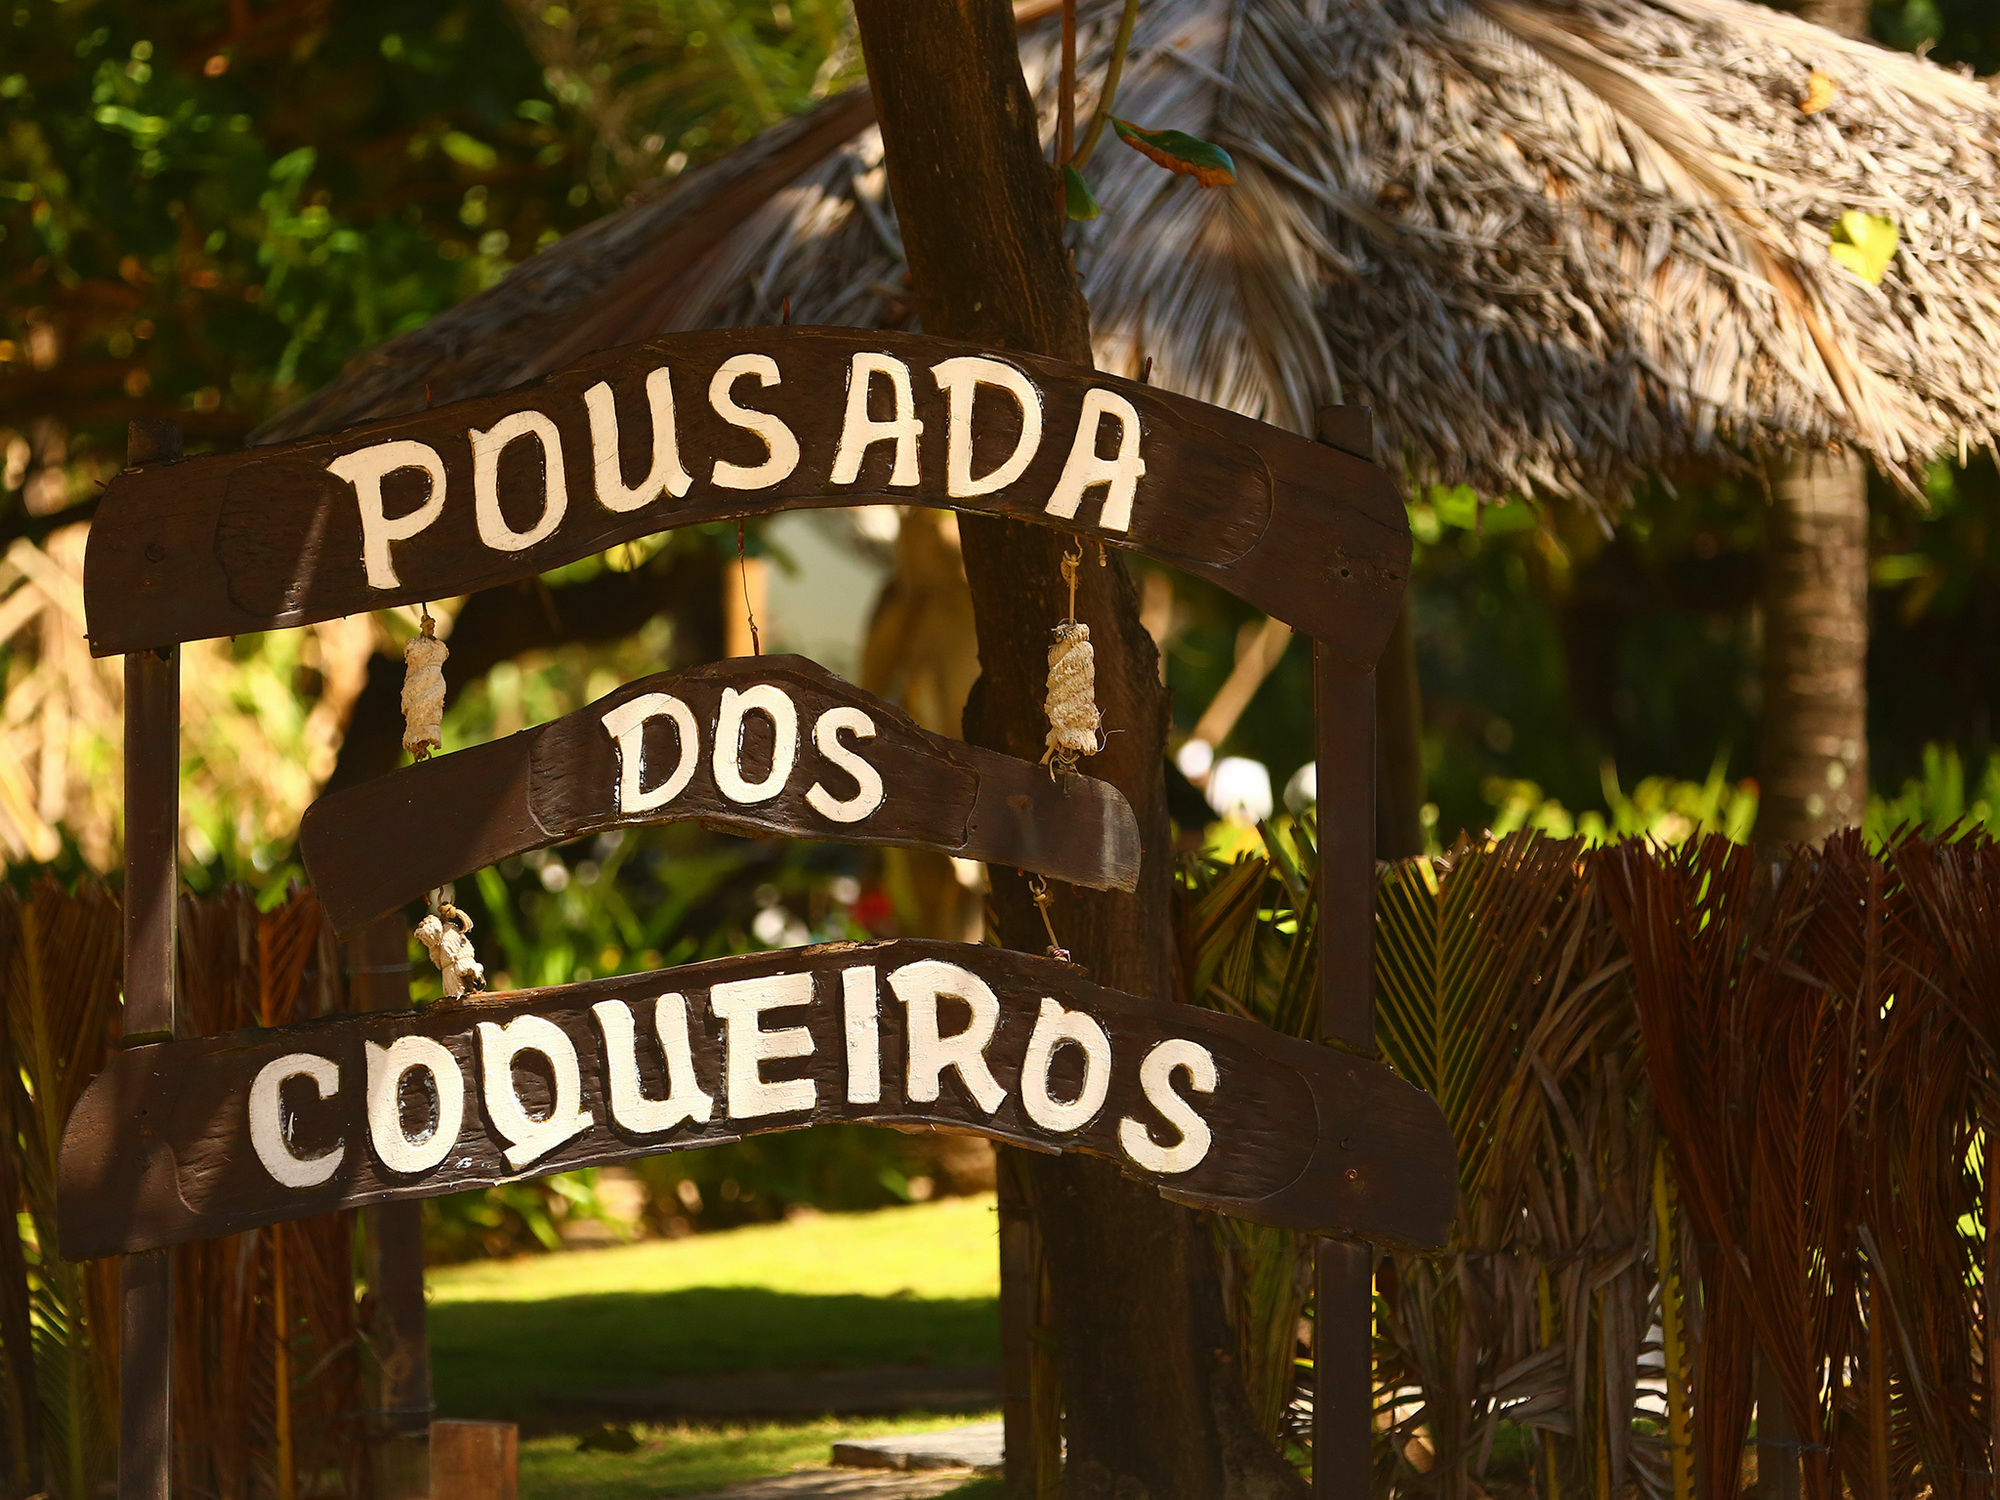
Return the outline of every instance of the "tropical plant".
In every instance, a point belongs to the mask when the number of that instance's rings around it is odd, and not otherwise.
[[[115,1262],[77,1265],[58,1254],[55,1215],[57,1165],[63,1126],[118,1029],[121,932],[119,906],[99,887],[87,884],[72,894],[45,880],[25,897],[0,890],[0,1191],[0,1205],[17,1217],[18,1235],[0,1235],[0,1387],[4,1391],[8,1481],[21,1496],[45,1489],[58,1500],[85,1500],[107,1473],[108,1436],[115,1426],[115,1342],[104,1337],[106,1312],[117,1305]]]

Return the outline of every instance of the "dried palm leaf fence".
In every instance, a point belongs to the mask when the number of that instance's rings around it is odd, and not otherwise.
[[[115,1472],[119,1266],[114,1259],[74,1265],[55,1255],[55,1176],[62,1126],[82,1088],[117,1043],[123,933],[118,901],[94,882],[69,891],[45,881],[23,896],[0,889],[0,1200],[17,1217],[18,1234],[0,1234],[0,1496],[84,1500]],[[218,1500],[363,1493],[361,1351],[357,1337],[351,1213],[291,1223],[184,1247],[176,1255],[176,1494]],[[309,892],[262,913],[246,891],[230,889],[180,902],[181,1015],[196,1034],[289,1023],[340,1009],[338,952]]]
[[[1716,836],[1669,850],[1629,844],[1601,849],[1527,835],[1383,869],[1378,933],[1378,1043],[1393,1064],[1440,1099],[1460,1143],[1461,1214],[1450,1254],[1385,1258],[1378,1276],[1379,1491],[1464,1496],[1530,1487],[1537,1496],[1736,1495],[1746,1472],[1753,1389],[1784,1405],[1785,1445],[1763,1451],[1799,1465],[1806,1496],[1991,1496],[2000,1418],[1988,1395],[2000,1332],[1986,1289],[2000,1245],[2000,1184],[1985,1172],[1987,1130],[2000,1114],[2000,845],[1983,836],[1900,839],[1877,851],[1850,835],[1777,867]],[[116,902],[96,886],[0,896],[0,1196],[19,1209],[19,1236],[0,1235],[0,1482],[12,1496],[86,1497],[109,1472],[115,1413],[115,1268],[43,1255],[53,1238],[53,1165],[62,1119],[115,1038],[121,931]],[[187,1496],[359,1495],[361,1379],[349,1221],[314,1219],[184,1249],[179,1260],[178,1483]],[[1313,1024],[1316,915],[1309,830],[1293,830],[1255,856],[1191,870],[1180,923],[1188,996],[1305,1036]],[[338,1008],[336,956],[309,894],[265,913],[236,891],[182,901],[183,995],[197,1031],[282,1023]],[[1299,1325],[1310,1277],[1282,1233],[1219,1222],[1245,1369],[1269,1432],[1292,1432]]]
[[[2000,1247],[2000,1183],[1985,1171],[1987,1133],[2000,1113],[2000,846],[1984,836],[1899,838],[1877,851],[1852,834],[1776,866],[1717,836],[1669,850],[1632,843],[1600,849],[1528,835],[1383,869],[1377,942],[1378,1045],[1398,1069],[1438,1097],[1460,1149],[1460,1214],[1450,1254],[1385,1257],[1378,1272],[1378,1493],[1735,1496],[1756,1469],[1749,1443],[1754,1388],[1781,1410],[1761,1421],[1764,1465],[1798,1465],[1805,1496],[1993,1496],[2000,1431],[1988,1374],[2000,1363],[2000,1320],[1988,1298]],[[1315,926],[1310,849],[1267,834],[1267,854],[1194,871],[1181,915],[1190,997],[1307,1034]],[[1270,1431],[1284,1432],[1305,1286],[1290,1247],[1267,1232],[1222,1225],[1244,1361]]]

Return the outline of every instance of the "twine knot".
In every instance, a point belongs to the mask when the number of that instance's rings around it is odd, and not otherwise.
[[[1088,626],[1069,619],[1055,627],[1049,649],[1046,712],[1050,724],[1043,764],[1054,763],[1063,770],[1072,769],[1077,756],[1096,754],[1101,747],[1099,711],[1094,699],[1094,654]]]
[[[448,1000],[485,990],[486,982],[483,967],[477,959],[468,935],[473,922],[450,902],[440,902],[438,911],[427,914],[416,926],[415,934],[440,972],[444,998]]]
[[[441,722],[445,696],[444,663],[449,654],[446,644],[434,635],[434,623],[426,611],[421,634],[407,642],[404,651],[406,671],[400,702],[406,725],[401,745],[419,759],[425,758],[430,751],[441,747]]]

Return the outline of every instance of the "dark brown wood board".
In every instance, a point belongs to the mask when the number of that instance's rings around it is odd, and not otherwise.
[[[799,656],[735,658],[633,681],[578,712],[500,740],[427,760],[320,799],[305,815],[300,846],[312,884],[336,929],[347,932],[452,880],[516,854],[613,827],[696,819],[733,832],[927,848],[1040,873],[1083,887],[1132,889],[1141,855],[1137,823],[1124,797],[1110,784],[1078,774],[1052,775],[1046,767],[927,732],[900,710]]]
[[[1362,664],[1375,660],[1392,629],[1411,551],[1405,508],[1385,472],[1360,458],[1225,410],[1061,362],[911,334],[793,326],[681,334],[595,356],[568,371],[508,392],[291,443],[128,469],[109,483],[89,540],[84,590],[93,652],[101,655],[292,625],[449,596],[537,575],[622,542],[682,526],[794,509],[885,502],[923,504],[1028,518],[1148,555],[1210,579]],[[1122,455],[1131,458],[1123,480],[1103,477]]]
[[[507,1180],[836,1121],[956,1127],[1035,1149],[1101,1155],[1175,1200],[1263,1223],[1414,1246],[1441,1246],[1453,1211],[1454,1145],[1436,1104],[1380,1063],[1280,1035],[1241,1017],[1110,991],[1059,961],[978,945],[899,940],[775,951],[399,1014],[370,1013],[131,1049],[117,1055],[87,1090],[67,1125],[60,1163],[59,1224],[63,1254],[80,1259],[206,1238],[343,1207],[448,1193]]]

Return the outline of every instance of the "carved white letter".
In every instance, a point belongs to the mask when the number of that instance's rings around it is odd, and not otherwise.
[[[738,354],[722,362],[712,379],[708,393],[713,410],[727,422],[757,434],[765,443],[769,456],[763,464],[747,467],[719,460],[713,465],[712,482],[723,488],[750,490],[766,488],[787,478],[799,463],[800,451],[796,438],[787,425],[775,415],[742,406],[731,397],[730,388],[742,375],[754,374],[763,388],[780,384],[781,377],[775,360],[760,354]]]
[[[764,1031],[759,1024],[763,1011],[811,1004],[814,983],[811,973],[789,973],[724,983],[713,986],[709,1000],[711,1011],[725,1023],[727,1112],[731,1120],[814,1108],[817,1102],[817,1084],[811,1077],[769,1082],[761,1074],[762,1061],[809,1056],[814,1049],[810,1032],[804,1025]]]
[[[337,458],[327,465],[328,471],[353,485],[358,502],[366,577],[371,587],[384,590],[398,588],[401,582],[392,561],[390,544],[410,538],[427,528],[442,513],[446,492],[446,473],[442,457],[431,446],[411,440],[398,440],[365,447]],[[430,480],[425,500],[416,509],[393,519],[385,517],[382,481],[388,474],[407,467],[423,470]]]
[[[387,1169],[408,1175],[426,1172],[437,1166],[455,1145],[464,1121],[464,1080],[456,1058],[442,1044],[424,1036],[403,1036],[387,1046],[365,1041],[367,1108],[371,1141],[376,1156]],[[415,1141],[407,1137],[401,1107],[401,1084],[407,1072],[420,1068],[429,1073],[437,1099],[437,1120],[429,1134]]]
[[[284,1135],[281,1093],[284,1083],[295,1076],[312,1080],[321,1099],[327,1099],[339,1091],[339,1067],[330,1059],[311,1053],[289,1053],[266,1064],[255,1076],[250,1091],[248,1111],[251,1142],[260,1162],[275,1180],[286,1187],[301,1189],[318,1186],[328,1180],[344,1159],[344,1142],[314,1158],[301,1158],[292,1151]]]
[[[603,381],[591,387],[584,396],[589,417],[596,498],[608,510],[621,513],[639,509],[663,492],[679,498],[687,493],[692,482],[679,460],[673,397],[668,367],[651,370],[645,382],[652,427],[652,464],[644,479],[636,486],[624,485],[616,407],[611,385]]]
[[[1146,471],[1141,452],[1141,428],[1137,412],[1123,396],[1106,389],[1094,388],[1086,393],[1070,454],[1055,489],[1045,508],[1047,514],[1067,519],[1076,516],[1084,491],[1099,483],[1108,485],[1098,521],[1103,530],[1122,532],[1129,530],[1137,483]],[[1101,419],[1107,414],[1116,418],[1120,427],[1119,448],[1115,460],[1099,456],[1098,438]]]
[[[940,1096],[941,1074],[946,1067],[956,1068],[964,1085],[985,1112],[991,1115],[1005,1099],[1005,1090],[994,1077],[983,1055],[999,1019],[999,1002],[988,986],[974,974],[942,960],[919,960],[891,972],[888,984],[908,1012],[906,1097],[913,1102],[935,1102]],[[946,995],[963,1001],[972,1009],[969,1028],[946,1038],[939,1035],[939,999]]]
[[[942,361],[933,368],[933,376],[948,398],[947,455],[947,493],[954,498],[976,497],[1002,489],[1019,478],[1037,453],[1043,430],[1043,413],[1039,391],[1024,374],[1003,362],[978,356],[963,356]],[[982,384],[998,387],[1013,396],[1021,411],[1021,434],[1013,454],[988,474],[977,479],[970,473],[973,453],[972,422],[977,387]]]
[[[646,693],[618,705],[602,716],[601,724],[614,741],[619,774],[615,805],[621,815],[647,812],[668,804],[687,787],[699,758],[698,730],[691,711],[683,701],[666,693]],[[671,775],[651,789],[645,787],[644,727],[650,720],[665,715],[674,724],[678,740],[679,757]]]
[[[852,799],[835,799],[817,780],[806,792],[806,801],[823,816],[840,824],[861,821],[880,807],[884,799],[883,781],[874,767],[838,741],[839,732],[844,730],[860,738],[873,738],[877,732],[874,722],[862,709],[844,704],[822,712],[814,727],[814,742],[820,753],[855,780],[858,789]]]
[[[1031,1120],[1051,1132],[1074,1132],[1089,1124],[1103,1105],[1109,1089],[1112,1060],[1111,1042],[1100,1024],[1085,1012],[1067,1010],[1051,998],[1044,997],[1024,1059],[1021,1078],[1022,1105]],[[1050,1072],[1057,1047],[1070,1042],[1082,1049],[1085,1061],[1083,1078],[1076,1098],[1068,1101],[1057,1100],[1050,1092]]]
[[[1157,1145],[1146,1126],[1127,1116],[1119,1121],[1119,1142],[1126,1155],[1139,1167],[1165,1176],[1193,1170],[1206,1156],[1213,1141],[1210,1127],[1186,1100],[1173,1091],[1174,1070],[1185,1069],[1192,1089],[1208,1095],[1215,1091],[1218,1076],[1212,1053],[1197,1043],[1183,1039],[1167,1039],[1156,1044],[1141,1065],[1140,1078],[1145,1096],[1167,1123],[1179,1131],[1181,1139],[1172,1146]]]
[[[846,1102],[873,1104],[881,1101],[879,1028],[876,971],[872,966],[858,966],[842,971],[843,1015],[847,1069]]]
[[[782,792],[794,766],[797,752],[798,730],[796,707],[780,687],[766,682],[740,691],[726,687],[722,694],[712,758],[715,780],[722,793],[742,805],[773,799]],[[752,711],[764,711],[774,726],[772,764],[763,779],[753,784],[744,779],[741,768],[745,716]]]
[[[692,1061],[685,996],[671,992],[655,999],[653,1024],[667,1064],[667,1097],[659,1101],[644,1096],[638,1067],[633,1009],[625,1002],[609,1000],[595,1004],[591,1010],[605,1041],[609,1102],[614,1123],[637,1134],[661,1133],[685,1122],[707,1122],[712,1116],[712,1100],[698,1085]]]
[[[886,354],[859,352],[852,358],[841,437],[830,476],[833,484],[851,484],[857,480],[867,448],[877,442],[892,441],[896,444],[894,465],[888,484],[913,487],[919,483],[918,439],[924,424],[916,417],[909,369],[900,360]],[[878,374],[888,377],[893,395],[894,416],[886,421],[869,416],[869,401],[873,377]]]
[[[503,1153],[508,1164],[518,1172],[590,1127],[594,1118],[580,1109],[581,1091],[580,1067],[574,1046],[559,1024],[540,1016],[522,1015],[503,1025],[485,1021],[477,1025],[482,1063],[482,1099],[497,1132],[509,1143]],[[528,1114],[516,1090],[514,1062],[522,1051],[538,1052],[549,1061],[554,1077],[554,1100],[549,1115],[538,1120]]]
[[[508,552],[522,551],[550,535],[565,517],[567,492],[559,429],[551,418],[534,410],[522,410],[502,418],[490,430],[469,430],[474,466],[475,513],[480,540],[489,547]],[[517,532],[510,527],[501,509],[498,485],[499,460],[506,445],[521,437],[535,437],[542,449],[544,491],[542,516],[527,530]]]

